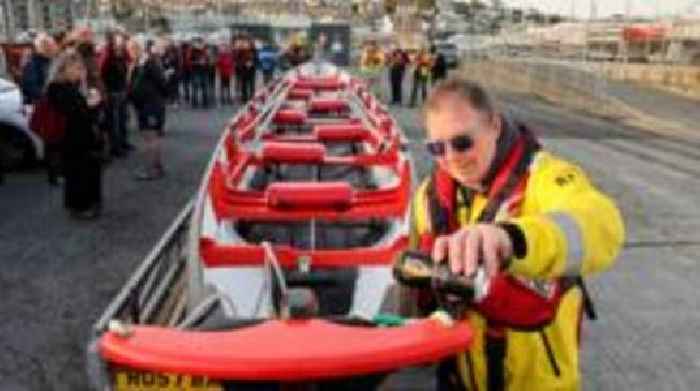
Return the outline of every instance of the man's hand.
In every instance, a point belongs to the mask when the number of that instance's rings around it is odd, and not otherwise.
[[[97,89],[93,88],[92,88],[88,90],[87,103],[90,108],[98,106],[101,102],[101,95]]]
[[[461,274],[470,277],[474,275],[479,265],[480,252],[483,256],[483,261],[486,273],[490,277],[496,276],[503,263],[513,255],[513,245],[507,232],[499,226],[491,224],[480,224],[463,228],[450,235],[438,237],[433,248],[432,257],[435,263],[443,262],[447,258],[452,273]]]

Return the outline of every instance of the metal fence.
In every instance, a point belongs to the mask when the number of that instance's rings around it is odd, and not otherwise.
[[[184,278],[186,266],[188,232],[189,222],[193,207],[191,200],[183,209],[172,223],[167,230],[112,301],[93,327],[93,332],[98,335],[106,330],[111,320],[120,320],[132,324],[174,324],[181,318],[185,308],[186,296],[182,291],[186,287]]]
[[[605,115],[611,115],[617,111],[614,100],[608,92],[607,82],[600,70],[593,64],[559,61],[535,58],[523,59],[490,56],[485,58],[466,58],[461,65],[461,73],[467,77],[473,79],[492,89],[535,95],[558,104],[578,109],[596,112]]]

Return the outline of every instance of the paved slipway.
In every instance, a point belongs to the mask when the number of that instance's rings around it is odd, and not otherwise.
[[[700,379],[700,315],[696,282],[700,277],[696,253],[700,248],[700,213],[696,206],[700,185],[700,137],[688,132],[681,139],[653,134],[564,109],[523,96],[500,96],[506,111],[534,127],[547,148],[578,163],[589,173],[591,180],[616,199],[623,212],[627,229],[627,245],[612,271],[590,279],[590,286],[601,319],[584,323],[582,364],[584,390],[693,390]],[[113,163],[105,173],[105,215],[97,222],[77,222],[68,218],[61,207],[61,191],[47,187],[40,172],[12,174],[0,191],[0,247],[2,300],[0,306],[0,390],[82,390],[87,388],[84,372],[84,349],[90,326],[120,286],[194,192],[208,158],[225,121],[232,115],[232,109],[213,111],[179,111],[171,114],[166,141],[166,159],[170,174],[164,181],[147,183],[133,181],[131,175],[137,163],[135,157]],[[417,165],[418,177],[430,172],[430,160],[421,147],[422,131],[417,109],[391,108],[408,135]],[[387,383],[386,390],[432,390],[431,368],[419,368]]]
[[[214,111],[170,111],[166,130],[164,159],[169,174],[163,181],[141,182],[132,178],[139,165],[138,153],[125,160],[116,160],[104,170],[104,214],[99,220],[90,222],[71,220],[62,208],[62,190],[48,187],[41,173],[10,174],[0,191],[0,256],[2,267],[0,274],[1,297],[0,310],[0,390],[87,390],[83,352],[91,326],[131,273],[194,193],[225,121],[233,115],[233,108]],[[140,141],[135,133],[132,138],[136,142]]]

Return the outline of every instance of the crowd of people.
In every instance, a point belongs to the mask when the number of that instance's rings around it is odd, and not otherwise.
[[[393,105],[402,105],[404,100],[403,96],[404,82],[408,72],[412,81],[409,107],[415,107],[419,96],[421,101],[425,101],[430,84],[436,84],[447,76],[448,68],[444,55],[436,50],[434,46],[429,49],[425,47],[412,53],[397,46],[384,51],[375,41],[369,41],[364,47],[360,61],[361,71],[368,80],[368,85],[375,86],[375,94],[379,96],[383,95],[381,88],[383,84],[380,79],[386,69],[390,88],[390,98],[389,103]]]
[[[119,30],[108,32],[100,44],[90,29],[82,28],[69,33],[56,36],[41,33],[36,36],[32,50],[25,58],[19,82],[31,129],[42,137],[45,147],[45,160],[49,184],[64,187],[64,203],[71,216],[82,219],[92,219],[100,215],[102,200],[102,166],[116,158],[124,158],[135,150],[128,131],[130,113],[134,112],[143,140],[142,168],[133,176],[140,180],[156,180],[166,175],[161,155],[161,141],[165,124],[167,105],[178,103],[182,97],[190,98],[193,105],[208,104],[213,84],[210,66],[218,66],[222,82],[236,70],[241,80],[249,80],[243,63],[241,70],[232,58],[244,58],[243,54],[230,55],[237,50],[240,54],[250,49],[250,41],[244,37],[234,40],[229,51],[221,50],[216,61],[212,61],[201,40],[177,45],[164,38],[140,41]],[[233,103],[229,89],[229,94],[221,93],[222,102]],[[232,70],[228,73],[223,70],[227,64]],[[247,100],[249,95],[241,94]]]
[[[69,33],[52,36],[45,33],[36,34],[31,51],[22,60],[19,82],[31,129],[43,138],[45,146],[45,161],[49,185],[65,187],[65,206],[73,217],[91,219],[100,215],[102,201],[101,178],[103,166],[113,159],[125,158],[136,150],[129,131],[130,117],[134,117],[143,140],[140,156],[141,168],[133,176],[140,180],[155,180],[164,177],[166,172],[161,158],[161,142],[164,132],[167,108],[187,104],[194,108],[209,108],[213,106],[243,104],[254,96],[259,74],[264,83],[271,81],[276,73],[296,66],[311,59],[314,52],[301,42],[293,42],[282,52],[274,43],[257,40],[246,34],[238,34],[223,42],[210,42],[198,37],[182,42],[175,42],[164,37],[145,40],[118,29],[107,32],[104,37],[97,37],[89,28],[79,28]]]
[[[254,38],[244,33],[235,35],[230,41],[223,43],[208,42],[202,38],[195,38],[191,40],[169,45],[164,56],[165,67],[173,72],[170,81],[171,101],[177,104],[188,102],[195,108],[207,108],[217,103],[217,84],[218,86],[218,104],[229,105],[246,102],[254,95],[257,82],[262,75],[262,83],[269,83],[277,72],[286,70],[309,60],[311,57],[305,45],[298,43],[293,43],[283,50],[275,43]]]
[[[34,40],[34,49],[28,56],[22,70],[20,84],[24,102],[30,117],[30,127],[43,138],[45,146],[45,159],[49,183],[54,186],[64,186],[64,205],[75,218],[91,219],[99,216],[102,204],[102,166],[114,158],[123,158],[135,150],[128,133],[129,105],[133,106],[145,141],[142,169],[134,176],[138,179],[158,179],[165,175],[160,154],[160,139],[164,125],[166,104],[173,94],[171,87],[174,71],[168,67],[165,55],[168,42],[160,38],[142,43],[119,31],[108,32],[102,45],[98,45],[91,30],[82,28],[65,35],[53,37],[41,32]]]

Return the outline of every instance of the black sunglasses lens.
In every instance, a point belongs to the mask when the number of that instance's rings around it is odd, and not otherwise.
[[[428,142],[426,143],[426,147],[429,153],[434,156],[443,156],[445,153],[445,146],[444,142],[440,141],[434,141],[432,142]]]
[[[450,141],[451,146],[454,151],[459,152],[464,152],[471,148],[473,144],[472,138],[468,135],[462,135],[452,138]]]

